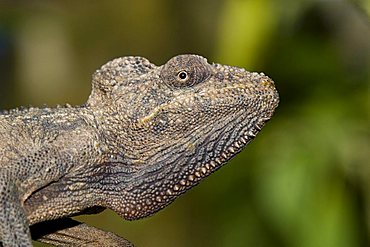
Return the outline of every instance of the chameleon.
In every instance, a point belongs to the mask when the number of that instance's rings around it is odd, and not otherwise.
[[[65,105],[52,108],[44,107],[34,107],[6,110],[0,112],[0,242],[3,247],[32,246],[32,238],[44,242],[59,246],[133,246],[130,242],[119,236],[71,219],[75,215],[98,213],[108,207],[126,220],[134,220],[149,216],[164,208],[185,192],[221,167],[252,141],[273,114],[279,102],[279,96],[272,79],[262,73],[250,72],[242,68],[208,62],[206,58],[198,55],[185,54],[174,57],[158,67],[145,58],[137,56],[119,57],[108,62],[92,75],[92,91],[86,102],[77,106]]]

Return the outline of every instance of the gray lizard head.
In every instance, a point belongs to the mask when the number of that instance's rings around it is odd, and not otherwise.
[[[240,68],[216,64],[209,64],[205,58],[195,55],[180,55],[170,59],[164,66],[155,66],[143,57],[126,57],[118,58],[104,65],[93,75],[93,91],[87,103],[88,107],[95,108],[96,116],[103,140],[107,147],[107,173],[111,174],[110,181],[119,181],[127,184],[123,192],[117,194],[116,199],[107,198],[105,206],[110,207],[127,219],[140,218],[156,212],[171,202],[179,195],[198,183],[202,179],[221,167],[251,141],[271,117],[279,102],[279,98],[273,80],[261,73],[252,73]],[[120,169],[126,172],[116,173]],[[103,179],[103,184],[110,182]]]

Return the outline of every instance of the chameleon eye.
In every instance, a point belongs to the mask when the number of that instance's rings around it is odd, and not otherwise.
[[[160,77],[163,82],[164,83],[171,87],[190,87],[197,84],[201,83],[205,81],[210,77],[212,72],[211,67],[204,58],[194,55],[179,55],[169,60],[162,68],[160,73]]]
[[[184,81],[188,79],[188,73],[185,71],[180,71],[177,76],[179,80]]]

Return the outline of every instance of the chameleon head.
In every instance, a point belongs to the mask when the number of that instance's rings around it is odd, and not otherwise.
[[[102,109],[99,121],[103,122],[106,144],[113,150],[120,149],[118,153],[113,151],[110,153],[111,163],[123,164],[130,169],[132,175],[125,190],[117,198],[120,202],[109,200],[107,206],[120,213],[125,219],[134,219],[146,216],[155,212],[172,202],[176,197],[195,185],[202,179],[221,167],[253,139],[272,115],[279,102],[279,98],[273,80],[261,73],[252,73],[240,68],[216,64],[209,64],[205,58],[195,55],[179,55],[169,60],[165,65],[158,67],[141,57],[129,57],[119,58],[105,65],[95,73],[93,80],[93,92],[88,101],[88,105]],[[122,133],[119,137],[115,133]]]

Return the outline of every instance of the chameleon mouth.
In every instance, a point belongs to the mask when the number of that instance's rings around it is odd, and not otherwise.
[[[265,90],[263,94],[267,97],[265,103],[270,106],[264,109],[263,115],[254,118],[249,126],[244,126],[240,131],[240,133],[234,142],[227,146],[223,147],[221,152],[213,157],[207,162],[198,165],[189,171],[184,172],[179,182],[173,185],[172,188],[167,189],[164,197],[169,196],[176,196],[183,193],[200,182],[204,178],[208,176],[220,168],[237,154],[254,139],[264,126],[271,118],[279,102],[279,98],[273,82],[269,79],[263,78],[265,79],[258,81]],[[237,83],[233,85],[230,89],[245,89],[245,85]]]
[[[260,116],[256,116],[251,120],[250,118],[251,123],[247,126],[241,127],[240,133],[230,145],[222,147],[222,151],[216,155],[210,157],[209,161],[196,165],[191,169],[184,171],[180,177],[179,181],[175,183],[163,193],[155,198],[157,202],[162,202],[172,197],[174,198],[190,189],[192,187],[196,185],[204,178],[208,176],[220,168],[237,154],[254,139],[261,130],[267,121],[269,121],[272,116],[274,111],[278,104],[279,100],[274,94],[278,94],[272,81],[268,80],[261,80],[259,82],[264,89],[263,96],[259,95],[265,99],[265,104],[271,106],[265,108],[263,114]],[[247,90],[248,88],[245,84],[239,83],[221,89],[224,92],[234,90]],[[208,94],[216,93],[220,94],[220,89],[218,89]]]

